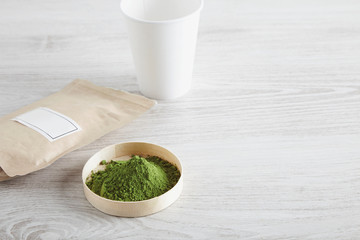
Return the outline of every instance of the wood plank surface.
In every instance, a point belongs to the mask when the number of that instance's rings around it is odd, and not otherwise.
[[[184,97],[170,101],[162,101],[149,112],[127,125],[78,150],[66,155],[47,168],[0,184],[0,239],[250,239],[312,239],[342,240],[359,239],[360,231],[360,2],[353,0],[295,0],[291,1],[277,0],[206,0],[201,19],[192,90]],[[88,79],[96,84],[139,93],[125,27],[119,8],[119,0],[63,0],[1,0],[0,5],[0,116],[57,91],[76,78]],[[184,189],[180,198],[170,207],[156,214],[140,218],[121,218],[106,215],[93,208],[84,197],[81,179],[82,167],[90,156],[105,146],[123,141],[142,141],[154,143],[167,147],[179,156],[184,167]]]

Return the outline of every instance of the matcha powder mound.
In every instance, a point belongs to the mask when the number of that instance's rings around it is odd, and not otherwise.
[[[180,172],[174,165],[156,156],[152,156],[144,158],[139,156],[133,156],[129,161],[115,161],[111,160],[110,162],[103,161],[99,164],[106,166],[105,170],[94,172],[88,177],[86,184],[93,192],[101,196],[112,200],[125,201],[139,201],[149,199],[160,195],[168,191],[176,184],[180,177]]]

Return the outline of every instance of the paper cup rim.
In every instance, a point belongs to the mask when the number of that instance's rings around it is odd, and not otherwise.
[[[178,22],[187,19],[185,18],[189,18],[198,13],[203,9],[204,5],[204,0],[198,0],[200,3],[198,8],[188,14],[187,14],[184,16],[170,19],[166,20],[148,20],[131,16],[125,12],[123,6],[123,2],[128,0],[121,0],[120,4],[120,8],[123,15],[129,19],[133,20],[134,21],[142,23],[155,24],[165,24]]]

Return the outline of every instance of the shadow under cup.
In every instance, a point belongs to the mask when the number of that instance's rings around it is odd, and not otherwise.
[[[146,96],[157,99],[172,99],[183,95],[190,89],[191,84],[200,12],[203,6],[203,0],[122,0],[121,5],[121,9],[125,17],[128,29],[131,50],[136,70],[137,79],[141,92]]]

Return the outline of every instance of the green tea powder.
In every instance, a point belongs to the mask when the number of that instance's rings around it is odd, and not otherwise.
[[[176,184],[180,177],[180,173],[176,166],[158,157],[154,156],[147,157],[133,156],[129,161],[115,161],[111,160],[110,162],[103,161],[99,164],[106,166],[105,170],[94,172],[87,178],[86,184],[93,192],[101,196],[112,200],[125,201],[139,201],[149,199],[160,195],[168,191]]]

